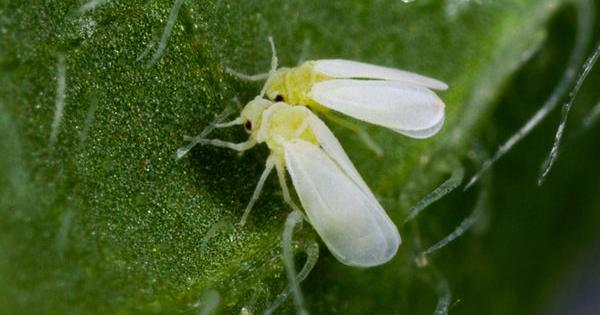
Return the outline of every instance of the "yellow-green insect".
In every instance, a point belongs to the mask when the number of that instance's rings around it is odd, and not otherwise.
[[[291,105],[305,105],[318,112],[336,111],[360,120],[385,127],[413,138],[426,138],[432,136],[442,128],[445,116],[445,104],[431,89],[446,90],[448,85],[440,81],[417,74],[401,70],[342,59],[325,59],[305,62],[298,67],[290,68],[277,68],[277,59],[273,41],[269,38],[273,53],[270,73],[250,76],[229,69],[229,72],[245,80],[266,80],[261,94],[274,101],[283,101]]]
[[[365,267],[383,264],[394,256],[401,242],[400,236],[397,229],[357,171],[334,135],[318,117],[305,106],[292,106],[283,102],[274,102],[264,99],[259,96],[247,104],[236,119],[230,122],[214,125],[219,128],[243,124],[250,137],[242,143],[233,143],[217,139],[198,138],[186,137],[194,144],[211,145],[241,151],[249,150],[257,144],[265,143],[271,152],[267,159],[265,169],[261,175],[252,197],[242,217],[241,224],[244,224],[255,202],[258,198],[268,176],[275,168],[285,201],[294,209],[299,210],[290,195],[285,176],[285,169],[289,173],[307,218],[333,254],[344,264]],[[178,158],[186,153],[192,146],[178,150]]]

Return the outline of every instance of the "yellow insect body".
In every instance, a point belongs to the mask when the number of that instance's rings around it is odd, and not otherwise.
[[[292,68],[283,67],[278,69],[269,79],[266,84],[266,96],[272,100],[280,100],[292,105],[305,105],[319,111],[325,112],[329,110],[313,100],[309,95],[312,88],[316,83],[334,78],[313,71],[314,65],[314,61],[307,61],[298,67]]]
[[[312,144],[318,145],[318,141],[310,128],[307,120],[312,114],[309,109],[303,106],[291,106],[282,102],[273,103],[260,98],[257,98],[249,103],[241,113],[241,117],[246,121],[250,121],[252,127],[250,136],[257,143],[266,143],[271,152],[283,165],[284,160],[283,143],[294,140],[303,140]],[[256,114],[262,109],[262,113]],[[253,117],[253,120],[248,118]]]

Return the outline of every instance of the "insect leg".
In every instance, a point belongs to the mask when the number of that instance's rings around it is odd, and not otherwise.
[[[284,168],[280,161],[276,160],[275,162],[275,166],[280,185],[283,193],[283,197],[285,202],[294,210],[296,210],[302,213],[299,208],[292,199],[290,195],[285,176]]]
[[[274,166],[274,157],[270,156],[267,160],[265,169],[261,175],[257,185],[249,202],[246,208],[240,221],[240,225],[245,225],[247,218],[251,211],[255,203],[258,199],[266,180],[268,176],[271,172]]]
[[[345,120],[331,113],[323,113],[323,116],[334,123],[335,123],[342,127],[350,130],[356,133],[359,137],[366,147],[372,151],[379,157],[383,156],[384,151],[377,143],[377,142],[372,139],[365,130],[355,124]]]

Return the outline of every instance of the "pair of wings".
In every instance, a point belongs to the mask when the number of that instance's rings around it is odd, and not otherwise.
[[[318,103],[326,107],[363,121],[389,128],[399,133],[418,139],[430,137],[439,131],[443,125],[445,115],[444,112],[445,106],[443,102],[431,89],[443,90],[447,89],[447,85],[440,81],[413,73],[401,70],[341,59],[327,59],[314,61],[313,71],[336,79],[322,81],[315,84],[311,90],[309,96]]]
[[[380,265],[391,259],[395,254],[401,242],[400,236],[397,229],[359,174],[335,137],[325,124],[316,116],[310,112],[308,123],[320,146],[301,140],[295,140],[284,143],[284,154],[286,166],[303,207],[312,225],[335,257],[346,265],[365,267]]]

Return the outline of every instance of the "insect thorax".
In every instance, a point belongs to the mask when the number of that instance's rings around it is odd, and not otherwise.
[[[263,114],[260,130],[256,133],[256,140],[259,142],[266,142],[270,150],[283,161],[283,143],[296,140],[303,140],[311,143],[318,144],[317,140],[310,127],[308,119],[313,115],[310,110],[303,106],[292,106],[282,102],[278,102],[269,107]]]
[[[309,94],[314,84],[321,81],[326,80],[331,78],[313,71],[314,65],[314,61],[307,61],[298,67],[292,68],[279,68],[270,81],[267,88],[267,96],[273,100],[277,100],[277,96],[281,96],[283,101],[291,105],[304,105],[319,110],[323,107],[310,99]]]

